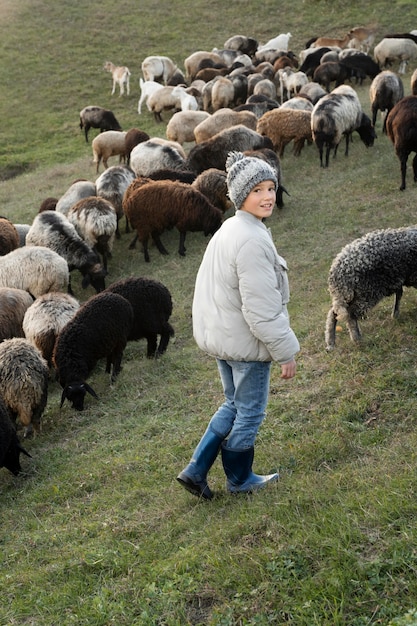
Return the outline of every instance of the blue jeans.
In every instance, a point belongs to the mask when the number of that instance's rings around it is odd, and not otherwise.
[[[268,399],[271,363],[254,361],[249,362],[235,361],[228,361],[217,359],[217,363],[224,391],[225,401],[212,417],[208,426],[213,431],[224,439],[228,436],[226,447],[236,450],[242,450],[253,446],[260,426],[265,416],[265,412]]]

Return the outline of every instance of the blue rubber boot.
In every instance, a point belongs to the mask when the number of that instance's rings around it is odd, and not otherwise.
[[[207,474],[214,462],[218,454],[223,438],[219,436],[211,430],[207,429],[196,448],[189,464],[180,473],[177,477],[178,482],[187,490],[194,495],[209,500],[213,499],[213,495],[207,483]]]
[[[254,456],[254,446],[243,450],[228,449],[224,444],[221,449],[223,466],[227,479],[226,486],[229,493],[249,493],[263,488],[268,484],[279,479],[279,473],[267,475],[258,475],[252,472],[252,467]]]

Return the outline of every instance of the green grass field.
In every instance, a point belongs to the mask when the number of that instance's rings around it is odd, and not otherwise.
[[[279,252],[288,262],[292,297],[289,309],[293,327],[301,343],[296,379],[283,383],[278,366],[273,368],[268,414],[257,441],[254,471],[280,470],[281,481],[255,496],[231,497],[225,493],[222,466],[217,460],[209,476],[216,498],[209,503],[200,502],[178,486],[175,477],[185,464],[222,396],[215,361],[200,352],[192,339],[191,306],[195,275],[207,241],[201,233],[187,234],[187,256],[177,255],[178,233],[173,230],[161,236],[171,255],[164,257],[151,247],[151,263],[145,264],[140,250],[129,250],[129,234],[116,241],[108,282],[133,274],[160,279],[172,292],[174,309],[171,321],[177,333],[162,360],[146,360],[144,341],[127,345],[122,374],[112,386],[100,362],[89,380],[100,400],[88,396],[84,413],[76,413],[67,403],[60,409],[61,388],[51,381],[41,435],[24,443],[33,458],[22,458],[25,474],[17,478],[0,469],[0,624],[6,626],[201,626],[286,626],[352,626],[417,624],[416,437],[416,293],[406,289],[399,320],[390,318],[392,299],[383,300],[362,323],[363,342],[353,346],[342,324],[333,353],[324,349],[324,323],[330,304],[326,280],[331,261],[343,245],[372,229],[416,223],[417,191],[409,168],[406,191],[400,193],[400,166],[377,118],[375,146],[367,150],[356,135],[348,158],[341,149],[326,171],[320,168],[316,146],[306,146],[297,159],[288,147],[282,161],[284,184],[290,194],[269,222]],[[252,2],[144,2],[8,0],[0,4],[0,120],[0,213],[16,222],[31,223],[44,197],[59,197],[76,178],[96,179],[91,151],[78,126],[79,110],[92,103],[113,109],[125,130],[134,126],[164,138],[168,112],[158,126],[147,111],[138,116],[140,63],[149,54],[167,54],[182,67],[183,60],[196,49],[219,47],[233,34],[246,34],[264,42],[281,32],[292,32],[291,48],[298,53],[312,35],[340,36],[355,25],[376,25],[378,41],[386,32],[405,32],[417,27],[417,6],[414,2],[305,0]],[[111,76],[102,69],[106,60],[129,66],[132,73],[130,97],[111,96]],[[369,79],[357,88],[365,112],[370,113]],[[74,274],[73,289],[82,302],[92,295]],[[410,92],[411,63],[403,79],[406,93]]]

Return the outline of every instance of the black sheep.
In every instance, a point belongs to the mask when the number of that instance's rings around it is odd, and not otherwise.
[[[106,290],[120,295],[127,299],[132,306],[134,317],[133,324],[127,340],[138,340],[143,338],[147,339],[147,358],[157,358],[166,351],[170,337],[174,336],[174,330],[168,321],[172,311],[172,300],[170,292],[166,286],[155,280],[143,277],[130,277],[118,281],[109,286]],[[157,342],[158,335],[160,336],[159,346]]]
[[[121,131],[122,129],[113,112],[98,106],[87,106],[80,111],[80,130],[84,129],[86,142],[88,143],[88,131],[92,128],[99,128],[101,132],[109,130]]]
[[[85,382],[99,360],[106,358],[106,372],[111,374],[111,381],[114,382],[121,369],[122,356],[133,324],[133,312],[131,304],[124,298],[117,294],[104,291],[92,297],[81,306],[73,317],[64,327],[58,335],[53,354],[53,362],[57,372],[57,378],[63,389],[61,400],[61,406],[67,398],[76,410],[84,410],[84,399],[87,392],[97,399],[95,391]]]
[[[20,453],[23,453],[29,457],[30,455],[21,445],[16,433],[16,428],[11,420],[7,409],[2,399],[0,397],[0,467],[4,467],[10,471],[13,475],[17,476],[21,472],[20,457]]]

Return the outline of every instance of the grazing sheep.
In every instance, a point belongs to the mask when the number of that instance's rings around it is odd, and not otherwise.
[[[95,196],[80,200],[70,209],[67,216],[69,220],[86,243],[101,256],[104,269],[107,273],[108,264],[108,260],[111,256],[117,227],[117,216],[115,207],[111,202],[103,198]]]
[[[156,55],[146,57],[142,62],[141,66],[143,77],[145,81],[158,81],[162,82],[166,85],[170,79],[177,70],[177,65],[169,57]]]
[[[408,157],[411,152],[417,152],[417,96],[411,96],[403,97],[391,110],[386,119],[386,129],[387,135],[393,144],[401,166],[401,183],[400,190],[405,190],[406,186],[406,174]],[[417,153],[413,160],[413,166],[414,182],[417,182]]]
[[[256,117],[259,120],[267,111],[275,109],[279,107],[278,101],[272,101],[264,97],[258,96],[251,96],[246,103],[238,106],[233,109],[235,111],[249,111],[253,113]],[[262,98],[261,100],[257,101],[250,100],[253,98]]]
[[[142,104],[145,103],[147,104],[148,98],[154,93],[159,90],[163,88],[162,84],[158,82],[153,80],[145,81],[140,77],[139,82],[141,91],[141,95],[138,102],[138,113],[140,116],[141,112]]]
[[[275,85],[273,81],[265,78],[256,83],[253,89],[253,94],[258,95],[262,94],[272,100],[276,100],[277,96],[277,90]]]
[[[106,61],[104,65],[104,70],[108,71],[112,74],[112,78],[113,82],[111,95],[114,95],[116,87],[116,85],[119,85],[120,92],[120,96],[124,95],[125,89],[128,97],[130,93],[130,79],[131,73],[128,67],[124,66],[115,66],[111,61]]]
[[[213,111],[217,111],[220,109],[229,107],[233,104],[235,95],[233,82],[229,78],[221,76],[215,79],[211,90],[211,104]]]
[[[194,146],[190,151],[186,160],[186,167],[198,174],[211,167],[224,170],[227,156],[229,152],[235,150],[239,151],[252,150],[272,147],[272,143],[269,139],[250,129],[240,124],[224,130],[222,130],[210,139]]]
[[[404,86],[400,77],[393,72],[386,70],[378,74],[372,81],[369,92],[372,115],[372,125],[375,126],[378,110],[383,114],[383,132],[386,133],[386,119],[389,112],[399,100],[404,97]]]
[[[326,95],[326,91],[317,83],[313,82],[309,82],[300,89],[298,96],[306,97],[311,101],[314,106],[320,98]]]
[[[47,363],[37,348],[24,338],[11,338],[0,343],[0,396],[3,400],[13,420],[18,420],[24,428],[24,437],[32,434],[33,430],[40,432],[40,421],[47,402],[49,373]]]
[[[148,180],[171,180],[191,184],[193,183],[197,176],[195,173],[187,170],[160,169],[149,174]]]
[[[209,168],[198,175],[192,183],[192,187],[201,192],[209,201],[212,205],[220,209],[224,213],[233,208],[233,204],[228,195],[228,192],[226,180],[226,173],[225,171],[213,168]]]
[[[6,287],[0,287],[0,342],[6,339],[25,336],[22,326],[24,315],[33,302],[32,296],[25,290]]]
[[[165,86],[150,95],[147,100],[147,106],[149,111],[153,113],[156,122],[161,122],[163,121],[161,113],[165,110],[181,109],[179,96],[174,94],[174,90],[177,87],[169,86]]]
[[[117,218],[116,238],[120,238],[119,223],[120,219],[124,216],[122,204],[124,194],[126,190],[135,177],[134,171],[129,167],[123,165],[111,166],[106,170],[97,178],[96,183],[97,196],[109,201],[115,209]],[[129,232],[129,227],[126,221],[125,232]]]
[[[311,126],[313,139],[319,150],[321,166],[328,167],[330,152],[333,148],[336,157],[337,148],[344,134],[346,141],[345,155],[348,155],[349,142],[354,131],[358,132],[363,143],[368,147],[373,145],[376,135],[370,119],[363,111],[357,95],[353,88],[343,84],[319,100],[314,107],[311,116]],[[323,155],[324,147],[326,147],[325,163],[323,163]]]
[[[134,148],[131,153],[131,167],[136,176],[148,176],[153,172],[165,168],[182,170],[186,169],[185,164],[185,160],[178,150],[169,145],[163,145],[151,139],[141,143]]]
[[[0,287],[11,287],[28,291],[35,298],[50,291],[66,291],[69,283],[69,270],[67,262],[61,255],[46,247],[38,246],[34,247],[24,246],[15,250],[0,258]]]
[[[14,224],[15,227],[18,233],[19,239],[19,247],[25,246],[26,244],[26,235],[30,228],[30,224]]]
[[[281,70],[278,70],[277,75],[279,82],[281,103],[283,103],[285,99],[288,99],[298,94],[302,86],[308,83],[308,77],[304,72],[298,71],[294,71],[291,67],[287,67]]]
[[[275,150],[281,158],[284,153],[285,146],[292,141],[294,142],[293,156],[299,156],[303,147],[305,142],[312,143],[311,118],[311,111],[299,110],[281,107],[264,114],[257,124],[257,132],[263,136],[268,137],[272,142],[274,151]]]
[[[69,294],[61,292],[51,292],[40,296],[27,308],[24,315],[23,322],[23,327],[24,335],[40,352],[47,363],[49,368],[53,368],[52,359],[52,355],[56,339],[59,333],[62,329],[72,318],[80,306],[79,301]]]
[[[130,302],[133,310],[133,323],[128,337],[128,341],[145,338],[147,342],[147,358],[158,358],[166,351],[170,338],[174,336],[174,329],[168,321],[172,313],[172,299],[168,288],[157,280],[143,277],[129,277],[111,284],[106,290],[124,297]],[[158,334],[160,338],[158,345]]]
[[[10,471],[16,477],[22,470],[20,463],[20,453],[24,453],[27,457],[32,457],[21,445],[16,433],[16,427],[10,419],[9,412],[2,399],[0,397],[0,467],[4,467]]]
[[[381,68],[387,67],[394,60],[399,60],[400,64],[398,72],[400,74],[404,74],[408,61],[413,60],[417,58],[417,43],[407,38],[390,38],[386,37],[379,42],[374,48],[374,56],[375,60]]]
[[[331,47],[324,46],[319,48],[306,50],[307,53],[299,69],[300,71],[304,72],[307,76],[311,77],[313,74],[316,68],[320,65],[322,57],[330,51],[331,51]]]
[[[20,242],[18,232],[14,224],[8,219],[4,217],[0,217],[0,256],[7,254],[13,250],[19,247]]]
[[[411,95],[417,95],[417,69],[415,69],[412,74],[411,76],[410,83],[411,91]]]
[[[242,35],[234,35],[226,40],[223,47],[226,49],[238,51],[243,54],[246,54],[251,57],[254,56],[258,48],[258,42],[256,39]]]
[[[198,71],[199,71],[201,62],[207,59],[209,59],[215,63],[223,65],[223,61],[222,57],[218,54],[214,52],[202,51],[197,51],[188,56],[184,61],[185,75],[190,81],[194,80]]]
[[[187,184],[170,181],[154,181],[140,187],[124,201],[124,210],[131,225],[137,231],[137,235],[131,243],[130,248],[135,246],[137,239],[142,243],[145,261],[149,262],[148,242],[151,236],[161,254],[169,254],[159,238],[164,231],[175,227],[180,233],[179,247],[178,251],[181,256],[185,256],[185,238],[187,232],[203,231],[205,236],[214,234],[221,225],[223,215],[220,209],[213,206],[201,192]]]
[[[126,147],[125,142],[126,132],[120,131],[105,131],[93,139],[92,143],[93,161],[96,165],[96,173],[98,173],[101,160],[103,161],[103,164],[106,170],[108,166],[108,159],[113,156],[119,156],[119,162],[125,161],[125,153]]]
[[[373,79],[379,74],[381,70],[378,64],[368,55],[358,51],[356,54],[352,54],[339,59],[341,65],[349,70],[351,78],[355,77],[357,82],[361,84],[366,77]]]
[[[327,349],[332,349],[335,344],[336,321],[346,321],[352,341],[358,341],[361,337],[358,320],[365,317],[368,311],[385,297],[395,294],[395,298],[392,314],[394,318],[399,316],[399,308],[404,286],[417,288],[417,227],[408,227],[383,229],[372,231],[346,245],[332,262],[328,278],[328,282],[332,305],[327,316],[325,335]]]
[[[320,63],[320,64],[313,73],[313,82],[317,83],[325,88],[326,92],[329,93],[331,83],[334,82],[336,87],[341,85],[350,77],[351,73],[350,69],[340,62],[329,62]]]
[[[298,110],[310,111],[311,112],[313,108],[313,104],[310,99],[304,96],[297,95],[291,98],[280,105],[280,109],[284,109],[288,108]]]
[[[47,210],[54,210],[56,209],[56,205],[58,201],[58,198],[52,197],[47,197],[42,201],[40,206],[39,208],[39,212],[41,212]]]
[[[56,211],[65,215],[67,215],[70,208],[80,200],[84,198],[96,195],[96,187],[95,183],[85,180],[79,180],[74,182],[58,200],[55,207]]]
[[[98,292],[104,290],[106,272],[100,262],[99,256],[81,237],[70,222],[67,217],[55,211],[45,211],[35,217],[26,238],[27,246],[44,246],[61,255],[66,261],[70,272],[75,269],[79,270],[83,277],[82,285],[83,289],[90,285]],[[72,292],[69,284],[68,286],[68,292]]]
[[[121,370],[121,365],[123,354],[133,323],[133,312],[131,304],[123,297],[117,294],[105,291],[93,296],[82,305],[71,319],[63,328],[58,335],[54,348],[52,360],[57,373],[57,379],[63,389],[61,397],[61,408],[66,398],[78,412],[84,409],[84,400],[87,392],[97,399],[98,397],[94,390],[86,381],[99,360],[106,358],[106,373],[111,374],[110,378],[113,383]]]
[[[80,130],[84,129],[86,142],[88,143],[88,133],[91,127],[100,129],[100,132],[111,130],[117,131],[121,131],[122,129],[113,112],[98,106],[87,106],[81,110],[79,115],[80,119]]]
[[[298,68],[299,66],[298,59],[285,55],[286,56],[281,56],[276,59],[273,64],[273,69],[275,74],[279,69],[283,69],[286,67]]]
[[[181,145],[187,142],[195,142],[194,130],[202,121],[207,119],[211,115],[205,111],[179,111],[174,113],[167,125],[166,130],[166,135],[169,140],[178,142]]]
[[[146,132],[136,128],[131,128],[126,132],[125,139],[125,159],[128,166],[130,165],[130,155],[133,148],[141,142],[149,140],[150,136]]]
[[[207,116],[194,130],[194,135],[196,143],[200,143],[209,139],[222,130],[241,124],[255,131],[256,131],[257,119],[254,113],[247,111],[237,111],[227,108],[223,108],[218,110],[210,116]]]
[[[195,96],[187,92],[183,86],[179,85],[174,87],[172,94],[173,98],[178,98],[180,105],[181,111],[198,111],[199,107],[197,100]]]

